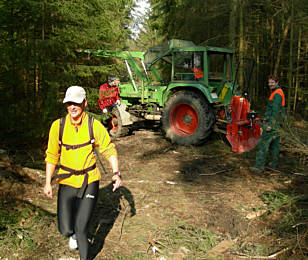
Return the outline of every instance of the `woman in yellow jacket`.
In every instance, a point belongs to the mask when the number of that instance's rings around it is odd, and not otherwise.
[[[91,140],[88,123],[89,117],[84,110],[87,104],[86,93],[82,87],[76,86],[72,86],[67,89],[65,97],[63,101],[66,105],[68,113],[64,120],[63,134],[60,138],[60,119],[53,122],[49,134],[48,147],[46,151],[46,182],[44,188],[45,195],[50,198],[52,197],[52,190],[51,181],[55,176],[59,184],[57,209],[59,232],[65,236],[70,237],[69,244],[71,249],[79,249],[80,259],[85,260],[89,257],[88,226],[97,198],[99,188],[100,172],[96,166],[96,162]],[[117,152],[106,129],[98,120],[93,120],[93,131],[95,146],[98,146],[100,152],[109,162],[114,174],[112,178],[114,191],[122,185],[118,164]],[[54,176],[55,168],[60,159],[60,168],[58,174]]]

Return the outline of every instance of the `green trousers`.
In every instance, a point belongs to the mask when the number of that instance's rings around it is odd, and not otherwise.
[[[268,160],[270,169],[271,168],[277,168],[278,165],[279,151],[280,136],[278,132],[277,131],[273,131],[269,132],[263,131],[262,135],[259,140],[258,143],[258,149],[256,155],[256,163],[255,167],[259,168],[260,169],[264,169],[264,166],[266,161],[266,157],[267,153],[269,153]]]

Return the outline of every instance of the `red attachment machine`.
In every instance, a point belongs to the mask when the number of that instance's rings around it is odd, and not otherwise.
[[[255,112],[250,112],[250,104],[247,98],[240,96],[234,95],[231,99],[231,112],[232,120],[231,124],[227,125],[227,136],[226,136],[232,147],[232,151],[237,153],[241,153],[249,151],[253,149],[257,144],[261,134],[260,121]]]

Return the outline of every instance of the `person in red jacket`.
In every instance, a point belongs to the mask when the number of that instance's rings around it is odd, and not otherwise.
[[[108,108],[109,108],[113,107],[116,103],[116,105],[120,105],[119,89],[119,85],[120,83],[119,79],[113,76],[109,76],[111,77],[108,77],[108,81],[100,86],[99,93],[99,97],[98,104],[103,113],[105,114],[108,112]]]
[[[203,76],[203,71],[198,67],[194,67],[196,68],[192,68],[192,70],[194,73],[194,80],[202,80],[204,75]]]

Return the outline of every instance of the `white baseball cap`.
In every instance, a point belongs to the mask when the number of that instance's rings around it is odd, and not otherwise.
[[[78,86],[72,86],[67,89],[65,97],[63,101],[63,103],[72,102],[81,104],[86,98],[86,93],[84,89],[82,87]]]

